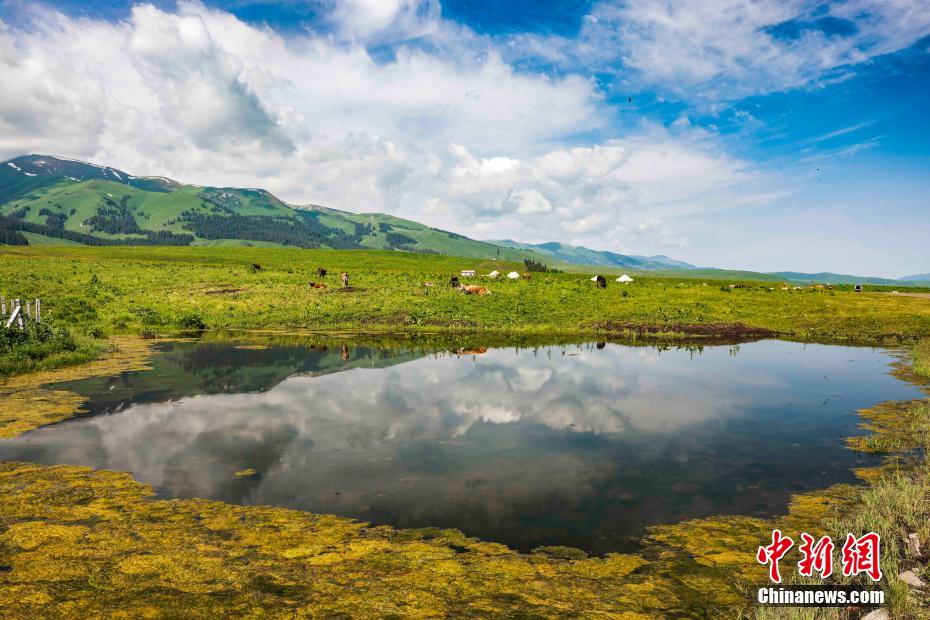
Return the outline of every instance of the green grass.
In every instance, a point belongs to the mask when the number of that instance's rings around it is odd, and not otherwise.
[[[26,231],[22,231],[21,234],[27,238],[30,246],[41,246],[45,245],[58,246],[79,246],[83,245],[74,241],[64,239],[60,239]]]
[[[916,533],[924,555],[930,538],[930,464],[926,457],[930,448],[930,435],[924,432],[910,434],[917,425],[925,429],[930,422],[930,403],[926,400],[907,403],[885,403],[883,407],[896,407],[899,415],[889,418],[889,427],[874,427],[875,443],[891,454],[867,486],[839,511],[823,520],[817,535],[830,535],[839,548],[848,533],[878,532],[881,536],[882,552],[881,565],[883,578],[878,584],[885,592],[886,607],[892,618],[909,619],[930,617],[926,595],[912,588],[897,578],[902,571],[911,570],[926,582],[930,577],[924,561],[914,557],[905,545],[906,535]],[[791,609],[763,607],[755,609],[747,616],[756,620],[782,619],[787,620],[838,620],[849,617],[840,609]],[[873,585],[867,578],[854,579],[843,577],[836,571],[829,583]],[[793,571],[788,573],[786,584],[823,584],[819,579],[802,579]],[[905,433],[902,445],[880,441],[884,434]],[[899,419],[905,420],[901,425],[896,424]]]
[[[95,358],[104,348],[103,343],[86,334],[76,333],[57,325],[46,323],[38,324],[26,320],[25,329],[0,327],[0,377],[28,372],[53,369],[85,362]]]
[[[913,362],[912,366],[915,373],[920,376],[930,378],[930,339],[923,339],[914,346],[912,353]]]
[[[598,332],[607,323],[618,329],[652,325],[673,333],[688,325],[740,323],[773,331],[786,338],[858,343],[898,342],[930,335],[930,300],[881,294],[857,294],[841,290],[815,291],[782,291],[777,283],[745,283],[745,289],[698,280],[639,277],[630,286],[609,282],[607,289],[597,289],[586,274],[533,274],[531,280],[476,280],[491,289],[491,296],[467,296],[446,286],[450,276],[468,267],[479,272],[520,270],[518,263],[387,251],[353,251],[228,247],[106,247],[4,247],[0,249],[0,293],[8,298],[42,298],[47,317],[86,330],[96,326],[110,334],[137,334],[143,329],[165,332],[180,328],[182,316],[194,314],[209,328],[298,329],[325,331],[409,331],[492,330],[502,332]],[[308,288],[317,266],[329,269],[325,290]],[[348,271],[354,291],[342,293],[338,279],[340,271]],[[252,273],[251,264],[261,264],[261,270]]]

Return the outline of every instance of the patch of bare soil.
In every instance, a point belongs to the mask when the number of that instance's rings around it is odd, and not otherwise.
[[[224,289],[209,290],[204,292],[205,295],[218,295],[235,294],[240,292],[243,290],[240,288],[222,288]]]
[[[930,293],[913,293],[907,292],[903,293],[899,292],[883,292],[879,294],[892,295],[902,297],[912,297],[917,298],[930,299]]]

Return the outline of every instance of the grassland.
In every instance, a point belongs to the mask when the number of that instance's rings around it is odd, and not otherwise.
[[[870,435],[849,442],[852,450],[891,453],[883,468],[859,472],[867,486],[842,485],[794,499],[787,516],[769,520],[740,517],[708,518],[652,529],[639,552],[589,559],[576,550],[555,548],[525,555],[448,530],[398,530],[283,509],[241,506],[198,500],[151,500],[151,490],[121,473],[5,462],[0,468],[0,604],[8,617],[70,616],[303,617],[350,615],[356,617],[671,617],[840,618],[835,610],[794,612],[750,607],[752,589],[765,579],[753,556],[775,526],[791,532],[841,533],[876,529],[883,534],[886,594],[896,618],[922,617],[927,600],[896,578],[898,570],[911,569],[930,577],[901,541],[908,532],[930,541],[929,406],[925,400],[885,404],[862,413]],[[104,348],[103,335],[200,329],[248,328],[329,332],[398,332],[440,339],[451,333],[486,342],[567,333],[630,337],[654,326],[665,330],[653,337],[676,338],[697,326],[742,324],[791,338],[870,343],[913,341],[930,333],[930,302],[925,299],[841,290],[781,291],[781,285],[640,278],[630,285],[598,289],[581,274],[534,274],[530,280],[486,282],[491,296],[466,296],[443,284],[462,268],[507,271],[517,264],[401,253],[240,248],[29,248],[0,248],[0,295],[44,299],[49,320]],[[54,384],[77,377],[146,369],[144,341],[128,337],[95,363],[9,378],[0,387],[1,408],[16,415],[0,419],[0,433],[10,436],[78,413],[81,398]],[[324,290],[306,287],[317,267],[350,272],[352,290],[343,293],[331,275]],[[930,349],[925,339],[899,371],[916,382],[927,372]]]
[[[323,250],[229,247],[117,247],[95,248],[53,247],[0,247],[0,293],[8,298],[42,298],[48,319],[80,330],[114,334],[164,333],[189,328],[298,329],[320,331],[489,331],[513,333],[629,333],[658,330],[663,337],[711,331],[707,326],[740,324],[786,338],[871,343],[910,341],[930,334],[930,300],[876,293],[854,293],[840,286],[830,290],[784,290],[781,282],[770,283],[638,277],[631,285],[610,284],[599,290],[589,279],[591,274],[534,273],[529,280],[478,280],[492,292],[486,296],[465,295],[447,286],[450,277],[465,268],[484,273],[522,268],[518,263],[387,251]],[[337,274],[349,272],[351,289],[342,290]],[[317,266],[330,270],[326,280],[315,276]],[[309,281],[323,282],[327,288],[308,288]]]

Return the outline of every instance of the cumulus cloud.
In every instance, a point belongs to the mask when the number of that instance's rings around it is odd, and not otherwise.
[[[367,44],[429,36],[434,44],[453,41],[434,0],[353,1],[328,4],[333,32],[283,35],[267,27],[246,24],[229,13],[182,1],[175,12],[139,4],[123,22],[71,18],[57,13],[38,14],[26,27],[0,26],[0,158],[38,151],[93,160],[140,174],[166,175],[191,183],[264,187],[295,204],[313,203],[355,211],[385,211],[481,238],[512,237],[528,241],[564,240],[618,250],[656,249],[685,242],[670,222],[680,215],[740,205],[749,187],[764,181],[757,171],[722,151],[714,136],[686,127],[643,127],[623,137],[610,132],[612,112],[594,80],[572,74],[556,77],[516,70],[492,43],[473,34],[455,38],[455,47],[396,44],[389,59],[373,57]]]

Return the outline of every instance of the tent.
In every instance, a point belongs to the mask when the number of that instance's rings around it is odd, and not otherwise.
[[[509,279],[518,279],[520,278],[520,274],[515,271],[511,271],[513,272],[508,273],[506,277]]]
[[[629,276],[626,274],[622,275],[616,279],[616,282],[623,283],[628,283],[633,282],[633,279]]]
[[[495,270],[488,274],[488,277],[495,278],[497,278],[500,274],[501,273],[496,270]]]
[[[599,276],[595,276],[591,278],[590,281],[595,282],[597,281],[598,277]]]

